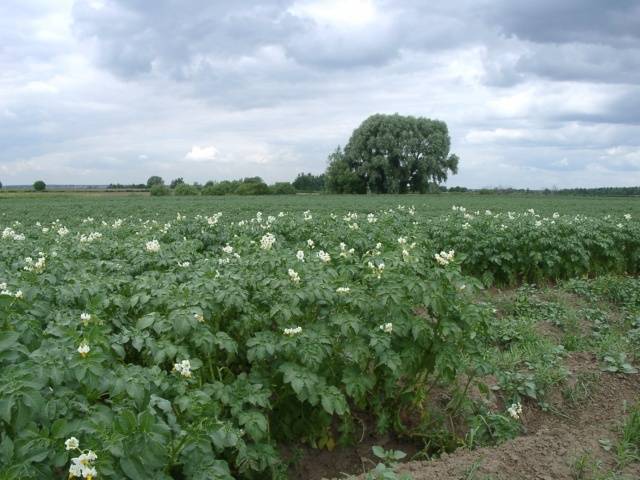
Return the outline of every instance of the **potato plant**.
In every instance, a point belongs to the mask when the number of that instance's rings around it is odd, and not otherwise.
[[[360,215],[315,215],[311,212],[228,218],[221,214],[187,217],[180,214],[165,224],[150,218],[69,218],[44,224],[10,224],[0,243],[0,479],[59,478],[250,479],[283,476],[278,446],[299,441],[322,449],[351,441],[359,413],[372,415],[380,431],[401,428],[400,412],[418,407],[431,383],[452,383],[465,358],[479,351],[477,332],[485,326],[485,311],[471,301],[479,282],[462,274],[457,252],[433,250],[423,239],[411,207]]]

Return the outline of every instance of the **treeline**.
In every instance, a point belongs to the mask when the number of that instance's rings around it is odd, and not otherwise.
[[[448,188],[440,185],[440,192],[469,192],[484,195],[530,194],[535,195],[597,196],[640,196],[640,186],[632,187],[600,187],[596,188],[546,189],[530,189],[500,188],[502,187],[492,188],[470,189],[463,187],[454,187]]]
[[[592,196],[640,196],[640,186],[634,187],[610,187],[588,188],[579,188],[555,190],[545,190],[544,193],[549,194],[577,195]]]
[[[293,182],[277,182],[268,186],[260,176],[243,178],[238,180],[208,181],[203,186],[198,183],[188,184],[181,178],[174,179],[167,186],[161,177],[155,176],[149,178],[145,187],[149,189],[151,196],[165,196],[173,194],[179,196],[208,195],[212,196],[233,195],[285,195],[289,194],[322,192],[325,190],[324,175],[314,175],[310,173],[300,173]]]
[[[147,189],[147,185],[143,183],[141,184],[118,184],[120,183],[112,184],[114,183],[107,185],[107,189],[110,190],[132,190]]]

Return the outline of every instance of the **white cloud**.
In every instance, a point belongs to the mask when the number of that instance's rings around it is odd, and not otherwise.
[[[288,11],[294,15],[311,19],[320,25],[331,27],[344,28],[363,27],[372,23],[378,18],[378,12],[373,0],[307,0],[296,2]]]
[[[493,143],[504,140],[518,140],[526,138],[530,135],[527,131],[520,129],[515,129],[498,128],[490,130],[472,130],[464,137],[468,142],[481,144],[484,143]]]
[[[214,146],[210,145],[208,146],[204,146],[194,145],[189,152],[185,155],[184,159],[188,161],[197,162],[206,162],[213,161],[217,159],[219,154],[218,149]]]

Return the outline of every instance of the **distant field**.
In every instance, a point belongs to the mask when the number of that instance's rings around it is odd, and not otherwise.
[[[219,211],[231,214],[245,212],[251,215],[258,211],[271,214],[281,211],[302,211],[309,210],[321,213],[332,211],[337,213],[350,211],[366,213],[376,210],[395,207],[400,204],[415,207],[418,215],[435,216],[450,212],[453,205],[462,205],[471,211],[488,209],[494,212],[523,211],[531,208],[543,215],[549,215],[555,212],[566,214],[581,214],[593,216],[630,213],[640,217],[640,198],[630,197],[584,197],[529,195],[489,195],[467,194],[411,195],[375,195],[367,196],[333,195],[258,196],[244,197],[235,196],[213,197],[150,197],[145,193],[124,192],[120,193],[92,192],[65,193],[47,192],[42,194],[36,193],[10,193],[0,194],[0,210],[3,217],[18,219],[26,217],[44,220],[67,217],[71,211],[77,217],[106,215],[111,216],[139,216],[156,215],[160,218],[173,218],[178,210],[183,214],[209,214]]]

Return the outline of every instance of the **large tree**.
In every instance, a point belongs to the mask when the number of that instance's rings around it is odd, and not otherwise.
[[[151,188],[155,185],[164,185],[164,180],[159,176],[152,176],[148,178],[147,183],[147,188]]]
[[[450,139],[445,122],[419,117],[376,114],[366,119],[353,133],[343,152],[337,149],[329,158],[329,165],[326,175],[326,182],[329,190],[339,193],[387,193],[426,192],[431,184],[437,184],[446,180],[449,173],[457,174],[458,156],[449,154]]]

